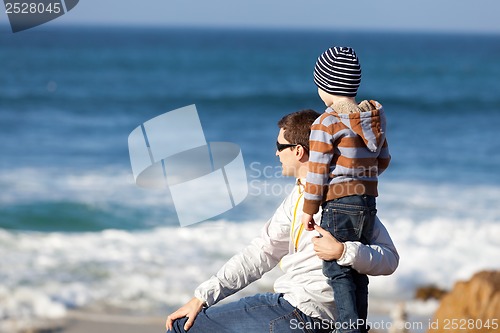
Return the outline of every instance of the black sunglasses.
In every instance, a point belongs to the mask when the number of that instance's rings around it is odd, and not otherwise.
[[[277,140],[276,145],[277,151],[280,152],[285,149],[293,147],[298,146],[298,144],[285,144],[279,143]]]

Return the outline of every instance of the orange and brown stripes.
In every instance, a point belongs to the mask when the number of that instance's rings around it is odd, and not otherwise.
[[[336,165],[341,166],[345,168],[352,169],[364,169],[366,170],[375,168],[375,170],[377,169],[378,165],[378,160],[376,157],[370,158],[348,158],[344,156],[340,155],[337,160]]]
[[[324,190],[325,190],[327,186],[325,185],[319,185],[310,183],[306,183],[305,190],[308,193],[319,196],[323,196]]]
[[[309,172],[311,172],[317,174],[325,174],[325,175],[330,173],[330,166],[329,164],[314,162],[309,162],[308,167]]]
[[[333,154],[333,148],[334,148],[332,144],[330,144],[320,141],[310,141],[309,147],[310,145],[310,151],[318,152],[324,154]]]
[[[339,115],[330,108],[317,119],[311,128],[309,168],[304,198],[304,212],[312,214],[317,212],[321,203],[325,200],[330,200],[345,196],[362,194],[377,195],[377,176],[389,166],[390,156],[385,138],[385,117],[382,106],[377,101],[364,102],[362,111],[363,112]]]

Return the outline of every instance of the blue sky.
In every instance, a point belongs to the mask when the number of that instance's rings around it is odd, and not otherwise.
[[[72,24],[151,25],[247,27],[304,28],[316,28],[357,30],[430,31],[489,32],[500,33],[500,22],[497,17],[500,12],[500,0],[421,0],[417,1],[377,0],[340,1],[336,0],[260,0],[245,1],[225,0],[145,0],[141,1],[121,0],[82,0],[71,12],[48,24]],[[0,22],[6,22],[6,13],[1,13]]]

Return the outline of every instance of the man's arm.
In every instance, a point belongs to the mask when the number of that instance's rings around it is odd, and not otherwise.
[[[194,296],[191,300],[167,317],[166,324],[167,330],[172,330],[173,322],[177,319],[188,317],[184,327],[186,331],[192,326],[197,316],[204,306],[210,306],[238,291],[242,289],[252,282],[258,279],[266,272],[272,269],[288,251],[290,238],[290,223],[291,219],[290,210],[290,195],[282,203],[273,216],[262,229],[261,236],[255,239],[240,253],[232,257],[217,273],[208,280],[201,284],[195,291]]]
[[[327,231],[317,226],[316,229],[323,237],[316,237],[312,239],[316,253],[321,260],[337,260],[338,265],[347,266],[351,266],[359,272],[363,274],[374,275],[391,275],[396,269],[399,262],[399,255],[386,229],[377,217],[375,221],[373,236],[369,245],[365,245],[359,242],[349,242],[342,243],[338,241]]]
[[[195,291],[194,296],[203,301],[208,307],[242,289],[251,283],[261,278],[263,274],[269,271],[278,264],[282,257],[288,253],[290,237],[290,223],[291,219],[290,206],[290,197],[287,197],[278,208],[273,216],[262,229],[260,237],[255,238],[243,251],[229,259],[216,274],[199,286]]]
[[[202,309],[204,305],[202,301],[195,297],[193,297],[190,301],[173,313],[167,317],[166,323],[165,325],[166,329],[172,331],[173,329],[173,322],[177,319],[187,317],[188,319],[184,326],[184,330],[188,330],[193,324],[195,319]]]
[[[279,242],[261,237],[254,239],[251,244],[238,254],[232,257],[217,273],[208,280],[200,285],[195,291],[194,296],[204,301],[209,307],[210,306],[231,295],[244,288],[251,283],[261,278],[263,274],[269,271],[277,265],[282,257],[288,252],[288,246],[289,230],[288,228],[286,242]],[[263,234],[271,226],[269,221],[264,229]]]

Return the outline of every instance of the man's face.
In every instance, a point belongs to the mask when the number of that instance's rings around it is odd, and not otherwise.
[[[299,166],[299,162],[296,156],[296,147],[289,147],[291,148],[286,148],[280,151],[276,150],[276,156],[278,156],[280,161],[282,165],[282,174],[285,176],[290,176],[297,177],[298,168]],[[285,130],[281,129],[280,130],[277,138],[277,142],[283,144],[291,144],[292,142],[287,141],[284,137]]]

